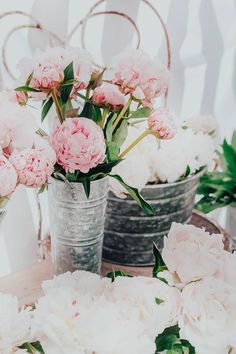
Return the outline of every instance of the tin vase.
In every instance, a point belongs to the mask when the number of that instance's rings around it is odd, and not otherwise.
[[[105,213],[107,201],[108,183],[108,177],[91,182],[90,195],[88,199],[86,195],[82,184],[73,182],[64,181],[54,178],[49,181],[49,206],[50,228],[52,247],[52,257],[55,274],[60,274],[67,271],[84,270],[96,273],[100,273],[101,264]]]
[[[1,229],[1,224],[4,217],[6,213],[6,209],[2,208],[0,208],[0,227]]]
[[[142,195],[146,200],[154,208],[156,215],[152,216],[146,215],[137,205],[133,200],[128,197],[124,199],[119,198],[109,191],[105,225],[105,233],[103,249],[103,260],[120,265],[135,266],[150,266],[154,263],[152,247],[154,241],[160,250],[163,248],[163,244],[164,236],[168,234],[172,222],[186,223],[191,219],[192,211],[194,206],[196,190],[199,183],[199,179],[203,172],[197,174],[179,182],[171,183],[147,185],[141,192]]]

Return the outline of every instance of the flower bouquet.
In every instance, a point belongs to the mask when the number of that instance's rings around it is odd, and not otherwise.
[[[99,70],[93,66],[91,56],[87,51],[73,48],[51,48],[44,52],[37,52],[33,58],[22,62],[19,66],[21,71],[20,85],[15,91],[27,95],[27,99],[42,101],[41,118],[43,122],[49,111],[55,108],[59,122],[55,124],[49,136],[50,143],[56,154],[57,161],[54,168],[54,172],[49,184],[49,200],[51,217],[53,254],[57,274],[67,270],[84,269],[99,272],[101,259],[104,221],[108,181],[108,176],[122,185],[129,194],[147,214],[154,215],[154,209],[142,198],[137,189],[129,185],[129,181],[125,182],[120,175],[112,172],[113,168],[122,162],[128,153],[141,141],[149,135],[153,136],[155,140],[172,138],[175,133],[175,124],[173,119],[160,120],[153,112],[153,101],[167,90],[168,76],[168,71],[157,59],[153,59],[143,52],[138,50],[128,50],[115,59],[111,70]],[[125,151],[119,152],[126,138],[132,122],[140,123],[140,117],[148,119],[148,127],[132,141]]]
[[[15,190],[18,185],[22,185],[36,189],[43,188],[48,179],[54,170],[54,165],[56,161],[56,156],[48,141],[36,133],[40,131],[35,118],[25,107],[20,107],[19,102],[21,105],[25,97],[24,93],[19,94],[14,91],[2,91],[0,94],[0,102],[1,106],[0,115],[0,216],[0,221],[6,210],[6,205],[11,195]]]
[[[127,195],[125,190],[114,181],[110,181],[112,193],[109,194],[105,227],[103,258],[117,264],[135,266],[152,265],[154,261],[152,251],[152,242],[156,243],[161,250],[163,246],[163,237],[169,230],[172,222],[179,222],[184,223],[190,221],[195,200],[196,191],[200,177],[206,167],[210,170],[214,169],[216,156],[216,145],[215,138],[216,124],[214,118],[209,116],[200,116],[191,118],[182,124],[165,109],[161,108],[154,111],[151,115],[158,117],[158,121],[167,121],[174,120],[176,127],[176,134],[171,140],[157,141],[151,135],[142,140],[129,154],[126,159],[114,168],[115,173],[119,174],[124,181],[128,181],[140,191],[142,195],[156,211],[155,216],[148,216],[138,209],[131,199]],[[145,121],[142,126],[134,124],[130,129],[127,139],[120,150],[125,151],[130,142],[142,133],[145,128]]]
[[[53,354],[57,353],[66,354],[168,354],[234,354],[236,349],[236,284],[235,280],[236,262],[236,255],[224,251],[222,235],[210,235],[203,230],[190,225],[173,224],[165,240],[162,255],[154,245],[155,263],[153,271],[153,278],[133,277],[121,272],[111,272],[103,279],[97,275],[83,271],[63,274],[43,283],[42,286],[44,295],[39,298],[33,309],[28,307],[18,310],[17,299],[10,295],[0,294],[0,352],[4,354],[16,354],[30,353]]]

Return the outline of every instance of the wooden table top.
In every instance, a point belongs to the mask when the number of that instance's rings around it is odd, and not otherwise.
[[[41,284],[44,280],[47,280],[53,277],[53,266],[50,258],[40,262],[18,272],[13,273],[0,279],[0,292],[12,294],[18,297],[20,305],[33,304],[42,295]],[[191,224],[204,228],[211,233],[221,233],[224,235],[225,249],[229,249],[229,235],[213,221],[202,214],[194,211],[191,221]],[[151,276],[152,271],[152,267],[132,267],[116,265],[115,264],[103,262],[102,265],[101,276],[113,270],[122,270],[131,275],[136,275]]]
[[[11,274],[0,279],[0,292],[14,295],[18,297],[20,306],[27,304],[28,305],[35,303],[40,296],[42,295],[41,284],[44,280],[47,280],[53,278],[53,267],[52,263],[50,259],[48,259],[33,265],[22,270]],[[102,267],[101,274],[104,275],[113,270],[123,270],[129,274],[136,275],[151,276],[152,267],[140,267],[140,268],[120,266],[109,263],[103,262]]]

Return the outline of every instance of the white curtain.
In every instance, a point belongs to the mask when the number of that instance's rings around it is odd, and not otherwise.
[[[174,111],[182,119],[202,113],[214,115],[218,121],[221,137],[230,137],[236,126],[235,114],[236,110],[236,28],[235,24],[236,14],[236,0],[150,0],[151,4],[159,11],[165,22],[170,36],[172,60],[171,71],[171,83],[169,93],[169,108]],[[37,213],[31,194],[22,189],[16,193],[9,206],[8,214],[2,230],[3,234],[0,240],[0,275],[23,267],[36,261],[37,257],[36,251]],[[29,0],[25,1],[9,0],[0,2],[0,13],[13,10],[18,10],[30,12],[41,22],[64,39],[71,29],[87,12],[90,6],[98,2],[94,0]],[[119,16],[98,16],[88,21],[85,34],[86,48],[90,50],[98,63],[109,62],[112,56],[127,46],[135,46],[137,37],[131,24]],[[99,5],[95,11],[114,10],[128,14],[137,24],[141,33],[141,48],[153,55],[158,54],[162,60],[166,62],[166,50],[162,29],[156,17],[144,1],[138,0],[110,0]],[[28,32],[18,31],[10,39],[6,53],[10,68],[16,74],[16,62],[21,58],[30,54],[37,47],[43,48],[45,41],[40,35],[32,31]],[[0,48],[3,44],[4,39],[10,29],[18,24],[28,23],[28,19],[18,16],[11,16],[0,22]],[[1,64],[1,76],[6,86],[11,86],[13,83]],[[79,31],[72,38],[71,44],[77,46],[81,45]],[[47,211],[44,215],[45,225],[43,231],[47,231]]]

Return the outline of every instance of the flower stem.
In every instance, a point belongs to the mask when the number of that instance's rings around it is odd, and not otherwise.
[[[63,114],[61,109],[60,104],[58,100],[57,94],[55,89],[52,89],[51,93],[52,95],[53,100],[55,105],[58,118],[61,124],[63,123],[64,119]]]
[[[156,136],[156,135],[153,131],[149,130],[147,130],[144,132],[131,143],[119,156],[118,158],[121,159],[123,159],[137,144],[143,139],[147,136],[151,134]]]
[[[108,108],[104,108],[102,116],[102,119],[100,123],[100,126],[103,130],[105,123],[107,114],[109,111],[109,109]]]
[[[126,103],[123,107],[116,119],[113,124],[113,132],[117,126],[122,118],[123,118],[123,116],[129,107],[132,101],[132,97],[130,95],[130,97]]]

